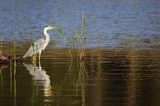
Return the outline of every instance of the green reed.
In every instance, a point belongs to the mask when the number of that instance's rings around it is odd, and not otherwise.
[[[37,60],[37,45],[33,42],[32,41],[33,52],[32,59],[32,63],[35,64],[36,64]]]
[[[81,29],[81,35],[84,41],[84,36],[86,28],[86,26],[85,17],[83,13],[82,12],[82,16]]]
[[[14,65],[16,65],[16,32],[14,32],[14,41],[13,46],[14,58]]]
[[[0,54],[2,54],[3,43],[2,42],[2,36],[0,34]]]
[[[32,54],[31,60],[34,65],[36,65],[37,59],[37,44],[36,46],[35,41],[33,35],[35,34],[31,33],[30,35],[31,35],[30,39],[33,51],[33,56]]]
[[[61,35],[62,35],[62,37],[67,41],[67,45],[66,43],[71,59],[73,59],[73,53],[72,55],[73,51],[71,49],[73,45],[73,48],[76,44],[78,46],[78,50],[79,52],[78,53],[80,57],[80,61],[84,56],[84,47],[83,46],[85,39],[84,34],[85,36],[86,26],[85,17],[83,13],[82,12],[81,24],[81,28],[80,32],[77,28],[75,32],[70,35],[72,42],[71,40],[72,44],[72,46],[70,43],[67,39],[66,35],[63,33],[59,25],[57,28],[57,32]]]
[[[32,63],[35,64],[36,64],[37,58],[37,45],[33,42],[32,41],[33,52],[32,59]]]
[[[16,40],[16,32],[14,32],[14,46],[13,44],[14,48],[13,46],[14,51],[13,49],[14,53],[14,67],[13,72],[14,76],[13,83],[14,89],[13,87],[14,97],[14,105],[18,104],[17,103],[16,99],[17,95],[15,94],[17,94],[16,90],[17,92],[16,85],[16,76],[15,78],[16,74],[16,67],[17,69],[16,61],[16,57],[17,59],[16,54],[16,43],[17,45]]]
[[[62,31],[60,25],[56,25],[57,29],[56,30],[60,36],[61,35],[66,41],[67,39],[67,38],[63,32]],[[67,41],[67,46],[71,59],[73,59],[73,57],[70,45]]]
[[[85,39],[84,34],[85,36],[86,26],[85,17],[83,13],[82,14],[81,27],[80,35],[77,30],[75,35],[77,39],[78,44],[78,48],[79,52],[78,51],[79,55],[79,59],[82,60],[84,56],[84,47],[83,46]]]

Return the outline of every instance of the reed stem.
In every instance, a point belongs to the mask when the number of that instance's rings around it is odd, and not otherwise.
[[[16,65],[16,32],[14,32],[14,48],[13,46],[14,50],[13,49],[14,52],[14,65]]]
[[[2,49],[3,47],[2,43],[3,45],[2,40],[2,36],[0,34],[0,54],[2,54]]]

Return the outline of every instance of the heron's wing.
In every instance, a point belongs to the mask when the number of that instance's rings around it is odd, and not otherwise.
[[[34,43],[34,44],[36,48],[36,51],[39,53],[43,48],[45,41],[44,39],[40,39],[38,40]]]
[[[31,46],[28,50],[23,57],[24,58],[29,57],[33,55],[33,53],[38,53],[43,46],[43,45],[45,41],[44,39],[40,39],[36,41],[36,43],[35,41],[33,45],[31,45]]]

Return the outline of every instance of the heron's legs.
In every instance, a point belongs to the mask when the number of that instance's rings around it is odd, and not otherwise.
[[[39,63],[40,61],[40,57],[41,53],[39,53]]]
[[[41,52],[39,52],[39,67],[41,67],[41,65],[40,60]]]

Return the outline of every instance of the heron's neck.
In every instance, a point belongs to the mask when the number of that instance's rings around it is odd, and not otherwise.
[[[48,30],[44,30],[44,35],[46,39],[44,40],[49,41],[50,41],[50,37],[47,31]]]

